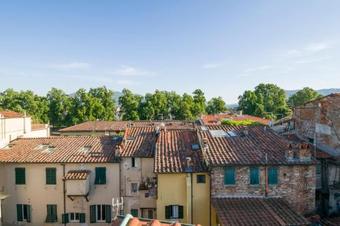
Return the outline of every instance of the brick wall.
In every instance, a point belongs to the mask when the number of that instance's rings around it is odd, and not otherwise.
[[[315,209],[315,166],[297,166],[283,166],[279,167],[279,181],[277,185],[273,186],[269,186],[269,196],[279,196],[284,197],[299,213],[306,213]],[[241,166],[236,168],[236,185],[228,186],[224,185],[224,167],[213,167],[211,174],[211,179],[212,187],[211,189],[212,197],[221,196],[232,196],[259,195],[261,196],[265,194],[265,168],[260,166],[260,185],[250,185],[249,180],[249,167]]]

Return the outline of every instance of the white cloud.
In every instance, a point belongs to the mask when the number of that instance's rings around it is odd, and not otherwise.
[[[81,70],[90,68],[91,66],[90,64],[83,62],[70,62],[72,63],[58,64],[53,64],[48,67],[50,68],[66,70],[70,70],[68,69],[75,70]]]
[[[222,65],[219,63],[206,63],[208,64],[204,64],[202,67],[202,68],[207,69],[212,69],[220,67]]]
[[[135,67],[124,65],[121,66],[121,67],[113,71],[113,74],[123,76],[146,76],[155,75],[155,73],[140,69],[135,68]]]
[[[315,43],[311,43],[301,48],[297,49],[291,49],[287,51],[280,55],[286,58],[296,58],[309,56],[317,54],[325,50],[333,48],[335,46],[332,43],[328,42],[313,42]]]
[[[318,52],[328,49],[332,47],[330,43],[326,42],[319,42],[317,43],[312,43],[308,45],[305,49],[306,51],[313,52]]]

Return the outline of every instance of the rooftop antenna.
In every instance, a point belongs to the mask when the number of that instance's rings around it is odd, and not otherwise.
[[[123,198],[124,197],[122,197],[115,199],[116,198],[112,198],[112,212],[113,220],[116,220],[120,214],[120,211],[123,210],[124,203]]]

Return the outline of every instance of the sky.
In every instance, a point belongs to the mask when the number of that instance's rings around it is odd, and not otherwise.
[[[64,89],[68,93],[74,93],[77,89],[103,86],[116,91],[127,88],[138,94],[162,90],[191,93],[198,88],[202,89],[208,98],[221,95],[228,104],[236,103],[239,95],[261,83],[274,83],[284,89],[300,89],[307,86],[315,88],[340,88],[340,1],[289,0],[277,1],[188,0],[175,0],[169,1],[157,0],[88,1],[84,0],[34,1],[9,0],[0,2],[0,92],[10,87],[19,90],[31,90],[43,96],[53,87]]]

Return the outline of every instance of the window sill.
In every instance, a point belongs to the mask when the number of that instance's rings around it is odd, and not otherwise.
[[[236,184],[224,184],[224,187],[236,187]]]
[[[250,187],[255,187],[256,188],[261,187],[260,184],[249,184]]]

